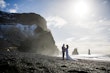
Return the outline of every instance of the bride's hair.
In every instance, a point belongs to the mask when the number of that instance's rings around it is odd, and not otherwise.
[[[67,48],[69,48],[69,45],[66,45]]]

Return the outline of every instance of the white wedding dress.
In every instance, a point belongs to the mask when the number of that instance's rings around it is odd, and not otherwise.
[[[74,60],[69,56],[68,49],[68,48],[66,48],[66,59],[69,60]]]

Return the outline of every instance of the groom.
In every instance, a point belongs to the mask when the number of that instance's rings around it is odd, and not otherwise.
[[[65,51],[65,44],[63,44],[62,49],[62,58],[64,61]]]

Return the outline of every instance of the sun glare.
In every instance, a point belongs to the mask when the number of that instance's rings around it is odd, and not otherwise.
[[[87,3],[83,1],[79,1],[81,2],[77,2],[74,6],[74,10],[73,8],[75,15],[82,17],[85,16],[89,13],[89,9]]]

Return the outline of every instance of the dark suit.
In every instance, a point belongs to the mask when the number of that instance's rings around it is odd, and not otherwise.
[[[66,47],[62,46],[62,57],[64,61],[65,52],[65,48]]]

